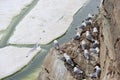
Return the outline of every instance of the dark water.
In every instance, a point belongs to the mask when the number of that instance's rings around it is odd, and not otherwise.
[[[85,4],[86,5],[82,7],[73,17],[73,21],[70,26],[68,30],[65,34],[65,35],[62,36],[58,38],[59,43],[62,44],[69,41],[75,34],[76,31],[75,30],[76,27],[81,24],[82,21],[87,17],[88,13],[95,14],[99,13],[98,12],[98,10],[97,6],[99,6],[100,2],[100,0],[89,0],[89,2]],[[45,57],[49,51],[52,46],[53,46],[52,42],[46,45],[41,45],[41,48],[45,49],[41,52],[39,53],[38,54],[32,61],[31,61],[29,65],[28,65],[24,68],[15,74],[11,76],[4,79],[2,80],[26,80],[26,77],[27,76],[31,74],[32,73],[33,73],[40,68],[43,61]],[[27,79],[28,80],[34,80],[30,78],[31,79]]]

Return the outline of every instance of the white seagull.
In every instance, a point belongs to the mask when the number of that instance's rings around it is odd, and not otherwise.
[[[90,57],[89,53],[87,49],[84,50],[84,55],[87,61],[88,59],[89,61]]]
[[[98,54],[100,50],[99,51],[99,47],[96,47],[95,50],[97,51],[97,55]]]
[[[98,54],[100,50],[99,49],[98,47],[94,48],[91,48],[89,49],[91,53]]]
[[[89,12],[87,19],[85,20],[91,20],[93,17]]]
[[[82,50],[85,50],[86,48],[86,44],[85,40],[82,40],[81,44]]]
[[[77,32],[74,38],[74,40],[79,40],[80,38],[80,34],[81,33]]]
[[[69,55],[66,54],[68,53],[64,53],[63,56],[68,64],[72,66],[74,66],[74,64]]]
[[[92,36],[89,31],[86,31],[86,38],[91,41],[95,41],[94,40]]]
[[[76,74],[82,74],[83,72],[83,71],[76,67],[74,67],[73,72]]]
[[[101,68],[99,66],[95,66],[95,72],[91,74],[90,75],[91,78],[99,78],[101,72]]]
[[[98,31],[97,27],[94,27],[93,29],[93,33],[98,33]]]
[[[54,40],[54,48],[58,50],[59,50],[59,44],[57,40]]]
[[[94,43],[92,45],[93,48],[99,47],[99,43],[98,40],[94,40]]]
[[[82,29],[83,29],[87,26],[85,21],[83,21],[81,25],[77,28]]]
[[[88,20],[87,22],[86,20],[86,25],[88,26],[92,25],[92,20]]]

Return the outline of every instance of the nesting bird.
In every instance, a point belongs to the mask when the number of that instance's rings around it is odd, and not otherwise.
[[[83,72],[83,71],[76,67],[74,67],[73,70],[74,73],[77,74],[82,74]]]
[[[85,40],[82,40],[81,44],[82,50],[85,50],[87,45],[86,44]]]
[[[86,37],[88,40],[93,42],[94,40],[92,36],[89,31],[86,31]]]
[[[74,40],[79,40],[80,38],[80,34],[81,33],[77,32],[74,38]]]
[[[57,40],[54,40],[54,48],[58,50],[59,50],[59,44]]]
[[[87,61],[88,59],[89,61],[90,57],[89,53],[87,49],[84,50],[84,55]]]
[[[69,55],[66,54],[68,53],[64,53],[63,56],[65,59],[66,63],[72,66],[74,66],[74,64],[72,60]]]
[[[95,67],[95,72],[91,74],[90,75],[91,78],[99,78],[101,73],[101,69],[97,64]]]

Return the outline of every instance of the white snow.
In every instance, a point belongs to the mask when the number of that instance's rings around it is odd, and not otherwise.
[[[24,7],[31,3],[32,0],[0,0],[0,30],[5,30],[8,26],[12,20],[13,18],[14,17],[20,13],[23,8],[26,8]]]
[[[50,42],[54,39],[64,34],[67,30],[73,19],[73,15],[80,9],[87,0],[39,0],[39,1],[36,6],[32,9],[18,25],[12,37],[10,38],[9,43],[16,44],[32,44],[39,40],[40,39],[39,43],[42,44],[46,44]]]
[[[28,48],[22,47],[22,48],[10,46],[2,48],[0,50],[0,79],[10,75],[14,73],[22,68],[29,63],[32,59],[37,53],[38,52],[42,49],[38,48],[36,50],[32,51],[30,51],[34,48]],[[27,57],[26,57],[28,54],[29,52],[29,56]]]

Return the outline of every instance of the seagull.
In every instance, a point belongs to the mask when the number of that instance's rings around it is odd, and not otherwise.
[[[99,47],[99,43],[98,40],[95,40],[93,44],[92,45],[93,48]]]
[[[97,47],[95,48],[91,48],[89,49],[91,53],[98,54],[99,52],[99,48]]]
[[[87,22],[86,20],[86,25],[88,26],[92,25],[92,20],[88,20]]]
[[[74,38],[74,40],[79,40],[80,38],[80,34],[81,33],[77,32]]]
[[[83,71],[76,67],[74,67],[73,70],[74,73],[77,74],[82,74],[83,72]]]
[[[97,38],[98,34],[98,30],[96,26],[95,28],[94,26],[93,31],[94,36],[96,36]]]
[[[94,58],[96,59],[96,62],[98,60],[99,52],[99,48],[98,47],[96,48],[90,48],[91,55],[95,57]]]
[[[85,50],[86,48],[86,44],[85,40],[82,40],[81,44],[82,50]]]
[[[90,57],[89,53],[87,49],[84,50],[84,55],[87,61],[88,59],[89,61]]]
[[[91,74],[90,75],[91,78],[99,78],[99,77],[101,73],[101,68],[99,66],[95,66],[95,72]]]
[[[79,32],[80,36],[83,31],[83,29],[82,28],[78,28],[77,31],[78,32]]]
[[[72,66],[74,66],[74,64],[72,60],[69,55],[66,54],[68,53],[64,53],[63,56],[68,64]]]
[[[97,51],[97,55],[98,54],[100,50],[99,49],[97,46],[95,49]]]
[[[93,29],[93,33],[98,33],[98,30],[95,26]]]
[[[85,26],[86,28],[86,22],[84,20],[82,23],[78,28],[80,29],[84,29]]]
[[[85,20],[91,20],[93,17],[89,12],[87,19]]]
[[[89,49],[92,54],[97,54],[97,50],[96,52],[95,48],[91,48]]]
[[[90,41],[94,41],[94,40],[89,31],[86,31],[86,38]]]
[[[54,48],[58,50],[59,50],[59,44],[57,40],[54,40]]]

